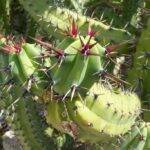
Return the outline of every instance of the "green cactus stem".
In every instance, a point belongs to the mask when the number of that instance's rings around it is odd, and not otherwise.
[[[49,76],[47,72],[44,72],[44,69],[49,66],[50,66],[50,59],[42,59],[41,56],[43,52],[43,49],[40,47],[35,45],[35,44],[22,43],[20,44],[17,43],[13,44],[7,44],[9,45],[4,44],[4,46],[0,49],[9,54],[5,54],[5,55],[9,55],[7,59],[5,60],[8,60],[7,65],[8,66],[10,66],[10,69],[11,75],[12,79],[15,83],[20,84],[28,91],[32,90],[31,91],[40,96],[41,96],[41,92],[47,87],[50,81]]]
[[[97,141],[106,141],[112,139],[112,137],[122,134],[125,134],[131,127],[135,122],[136,117],[140,114],[140,103],[138,98],[135,94],[131,93],[126,93],[122,92],[115,94],[99,84],[95,84],[90,91],[88,96],[82,100],[79,97],[75,98],[71,101],[68,99],[64,105],[62,102],[56,101],[50,101],[47,107],[47,114],[46,118],[48,123],[52,124],[53,127],[61,131],[67,133],[84,141],[85,140],[92,142]]]
[[[54,142],[46,133],[46,131],[48,127],[46,123],[44,123],[44,118],[42,114],[42,108],[40,112],[40,110],[37,103],[34,101],[28,93],[26,95],[22,96],[23,92],[22,88],[18,86],[16,86],[12,91],[12,93],[16,93],[15,94],[13,98],[16,99],[16,102],[9,107],[9,115],[6,119],[12,130],[14,130],[23,147],[23,149],[31,149],[36,150],[36,149],[40,150],[45,149],[43,150],[54,149],[54,146],[55,148]]]
[[[54,69],[52,77],[54,83],[53,87],[56,92],[62,95],[65,95],[70,89],[70,93],[72,92],[70,88],[80,88],[80,84],[83,88],[90,88],[94,82],[99,80],[99,76],[93,75],[95,73],[99,72],[99,70],[103,69],[102,64],[105,50],[106,49],[101,46],[95,41],[94,41],[92,37],[88,36],[85,39],[82,37],[77,38],[77,39],[65,48],[63,52],[66,55],[60,66]],[[65,42],[63,40],[63,43],[59,45],[59,48],[64,47]],[[51,62],[52,66],[54,61],[55,64],[57,62],[51,58]]]
[[[150,54],[149,50],[150,48],[149,44],[150,40],[149,35],[150,37],[150,19],[148,19],[147,26],[145,29],[143,29],[142,33],[137,46],[136,53],[134,55],[133,65],[132,69],[129,70],[128,76],[128,80],[136,89],[136,91],[139,95],[143,101],[143,102],[148,103],[150,102],[150,94],[149,96],[150,90],[150,78],[149,80],[150,72]]]
[[[12,95],[9,94],[10,90],[13,88],[14,84],[14,83],[12,79],[11,72],[9,64],[9,56],[1,51],[0,52],[0,108],[2,109],[6,108],[12,103],[13,99],[12,100]],[[6,40],[7,39],[4,38],[0,39],[0,48],[5,44]]]
[[[134,150],[132,149],[146,150],[150,148],[150,123],[146,122],[148,123],[144,122],[140,122],[139,125],[137,122],[137,125],[133,126],[131,131],[126,135],[123,141],[124,141],[122,145],[121,146],[121,150]]]
[[[87,30],[89,26],[89,23],[92,28],[100,33],[100,36],[96,38],[98,38],[98,40],[103,42],[103,44],[107,44],[112,41],[119,43],[130,39],[130,36],[125,30],[112,28],[111,26],[108,26],[104,24],[99,21],[95,20],[85,16],[80,15],[76,13],[65,8],[54,7],[51,3],[51,2],[44,0],[37,0],[36,2],[31,0],[26,1],[22,0],[20,0],[20,2],[23,6],[36,21],[51,35],[51,34],[55,36],[57,38],[64,38],[64,33],[66,33],[70,27],[73,20],[75,21],[82,35],[85,35]]]

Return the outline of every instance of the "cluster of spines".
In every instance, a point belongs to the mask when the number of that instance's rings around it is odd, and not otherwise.
[[[40,91],[44,91],[47,86],[51,80],[50,79],[48,71],[48,67],[50,64],[50,60],[48,59],[44,59],[40,56],[43,56],[43,49],[38,46],[35,45],[37,44],[29,44],[22,41],[23,42],[17,42],[19,43],[14,42],[14,39],[12,39],[2,45],[1,50],[2,59],[3,61],[1,63],[5,62],[7,60],[7,65],[3,64],[2,65],[1,71],[9,71],[8,77],[11,78],[8,82],[8,84],[6,80],[4,81],[7,83],[3,83],[2,86],[6,85],[7,86],[14,83],[21,84],[24,89],[26,90],[23,90],[29,92],[33,91],[36,94],[40,94],[40,96],[43,94],[39,93]],[[3,57],[7,57],[7,59],[6,58]],[[8,55],[9,53],[9,57]]]
[[[63,50],[52,47],[52,46],[53,45],[42,42],[39,43],[43,46],[47,48],[47,49],[48,50],[43,53],[42,52],[39,48],[34,45],[26,43],[21,44],[5,45],[1,48],[4,52],[8,52],[10,54],[9,59],[10,69],[12,73],[12,77],[13,76],[18,79],[21,83],[23,85],[27,86],[26,89],[28,91],[33,89],[33,93],[35,91],[37,95],[38,93],[38,88],[42,90],[44,90],[37,86],[39,85],[37,84],[36,86],[36,79],[34,76],[35,73],[35,75],[39,81],[37,81],[38,82],[47,82],[46,78],[48,67],[52,68],[56,65],[58,65],[57,69],[54,69],[54,75],[53,79],[57,78],[56,79],[61,77],[60,73],[66,74],[63,72],[61,72],[61,68],[64,68],[61,66],[66,66],[63,61],[68,56],[70,60],[70,57],[68,55],[74,55],[75,59],[74,57],[76,67],[73,66],[73,61],[69,66],[74,67],[72,73],[72,75],[70,79],[73,78],[74,72],[76,76],[75,76],[71,83],[67,85],[71,88],[72,84],[77,84],[72,82],[76,82],[77,78],[81,78],[80,77],[83,73],[81,69],[85,68],[84,63],[85,65],[85,60],[88,64],[88,56],[93,55],[99,55],[96,57],[102,57],[99,53],[97,49],[95,49],[97,53],[94,53],[90,51],[97,43],[91,44],[90,43],[92,37],[90,36],[88,41],[84,44],[80,36],[80,42],[79,40],[66,49],[69,53],[70,53],[70,49],[75,49],[73,50],[76,52],[73,52],[74,54],[68,54]],[[81,73],[76,75],[75,69],[77,71],[79,66],[78,65],[82,66],[80,65],[83,64],[83,66],[78,72]],[[48,63],[49,66],[42,66],[41,68],[41,63],[44,63],[40,60],[42,59],[46,64],[48,61],[49,65]],[[53,57],[57,59],[55,60],[54,58],[54,62],[51,67],[51,58],[53,61]],[[68,45],[69,44],[71,43],[70,38],[65,41],[69,41]],[[40,76],[42,75],[42,69],[45,74],[45,76]],[[80,47],[80,43],[81,43],[82,49],[77,49]],[[56,91],[61,94],[61,91]],[[64,41],[62,43],[66,44]],[[45,68],[46,74],[44,71]],[[71,46],[75,46],[73,48]],[[44,81],[41,80],[43,79]]]
[[[113,123],[113,121],[118,123],[119,124],[126,123],[128,119],[129,120],[132,119],[140,114],[140,102],[138,101],[138,97],[133,93],[128,92],[118,91],[118,94],[114,93],[110,90],[108,90],[101,85],[99,84],[95,85],[97,86],[92,87],[91,92],[89,92],[89,101],[87,101],[87,106],[93,111],[99,115],[101,115],[102,118],[107,116],[109,121]],[[103,108],[101,112],[99,112],[97,105],[98,105],[104,106],[104,110]],[[132,101],[132,106],[130,106],[128,105],[128,101],[131,97]],[[90,99],[90,97],[93,97],[95,100],[94,104]],[[112,113],[112,115],[108,116],[107,113]],[[106,99],[106,101],[101,100],[103,99]],[[108,111],[107,111],[109,108],[110,112]],[[117,115],[119,116],[114,116]],[[106,109],[107,107],[108,109]],[[106,111],[106,115],[105,113]]]
[[[117,83],[125,83],[124,81],[108,73],[104,70],[102,65],[104,57],[108,56],[112,51],[116,49],[117,46],[108,46],[105,48],[100,45],[94,40],[96,32],[96,31],[92,30],[90,26],[87,33],[87,37],[84,39],[82,36],[78,35],[79,33],[78,27],[73,20],[71,27],[70,31],[69,29],[69,35],[72,37],[68,37],[61,42],[56,49],[52,44],[46,43],[38,39],[33,38],[36,42],[42,46],[47,49],[46,54],[47,55],[43,55],[43,58],[50,57],[51,59],[51,67],[52,82],[55,93],[56,92],[59,94],[64,94],[64,96],[63,101],[70,93],[74,93],[76,89],[77,90],[84,91],[88,92],[87,91],[94,82],[98,81],[99,77],[101,78],[109,76],[109,79],[111,79]],[[104,51],[107,55],[105,56]],[[82,66],[81,64],[83,64],[83,68]],[[78,76],[77,74],[76,72],[78,72]],[[68,73],[70,74],[68,77]],[[82,75],[82,79],[80,78]],[[76,80],[79,79],[79,81]],[[66,81],[67,78],[67,83]]]

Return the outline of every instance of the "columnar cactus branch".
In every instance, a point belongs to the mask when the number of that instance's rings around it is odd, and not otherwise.
[[[47,122],[53,125],[57,129],[61,131],[66,132],[72,136],[80,138],[84,141],[84,140],[95,141],[107,141],[112,139],[112,136],[116,136],[127,132],[135,122],[136,117],[140,114],[140,103],[136,95],[132,93],[123,93],[115,94],[103,87],[99,84],[95,84],[90,91],[89,95],[82,101],[78,98],[75,98],[71,101],[68,99],[64,106],[62,103],[55,101],[50,101],[47,107]],[[70,124],[71,128],[67,128]],[[128,106],[130,102],[130,107]]]
[[[14,97],[15,98],[16,98],[20,95],[15,104],[10,109],[12,112],[12,114],[7,117],[7,121],[10,126],[12,130],[14,130],[24,149],[43,149],[48,150],[51,146],[52,150],[54,148],[54,144],[53,142],[47,134],[46,136],[46,129],[49,127],[45,124],[44,123],[44,119],[41,111],[36,109],[38,105],[33,100],[30,95],[27,94],[23,96],[22,95],[21,87],[17,86],[12,91],[12,93],[16,93]]]
[[[72,20],[75,20],[80,30],[84,35],[90,23],[91,27],[101,33],[101,37],[97,37],[106,44],[107,43],[111,41],[118,42],[124,41],[125,40],[129,40],[130,38],[129,34],[125,30],[113,28],[111,26],[107,25],[104,24],[99,21],[93,19],[85,16],[80,15],[75,12],[72,11],[65,8],[53,7],[48,1],[44,0],[39,0],[35,1],[29,0],[28,1],[20,0],[20,2],[23,6],[29,13],[48,33],[52,34],[58,38],[59,37],[63,38],[63,34],[60,33],[64,32],[63,33],[67,31],[67,30],[71,25]],[[116,36],[111,36],[114,35]]]
[[[150,72],[150,54],[149,50],[150,46],[149,47],[150,39],[150,19],[148,19],[147,25],[146,29],[143,29],[142,33],[137,46],[136,52],[134,56],[133,65],[132,69],[129,72],[128,77],[128,81],[132,83],[136,88],[136,92],[141,96],[142,100],[149,103],[150,101],[150,94],[149,96],[150,90],[150,78],[149,80]]]

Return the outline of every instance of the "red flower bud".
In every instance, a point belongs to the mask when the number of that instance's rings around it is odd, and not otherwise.
[[[78,32],[78,28],[74,20],[73,19],[72,23],[69,33],[70,36],[74,38],[77,36]]]
[[[96,31],[92,30],[90,24],[89,26],[87,34],[91,37],[94,37],[96,33]]]

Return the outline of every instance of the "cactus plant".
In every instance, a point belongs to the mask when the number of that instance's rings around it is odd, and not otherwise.
[[[32,92],[41,98],[45,99],[43,95],[45,89],[49,91],[48,85],[44,82],[47,81],[46,74],[42,71],[41,73],[39,70],[45,67],[51,67],[56,63],[58,63],[58,60],[63,48],[65,49],[64,53],[68,54],[68,58],[58,67],[53,67],[50,74],[51,77],[49,83],[53,83],[53,92],[57,92],[58,96],[52,93],[52,101],[49,101],[47,112],[48,116],[46,116],[48,123],[52,124],[56,128],[62,131],[70,134],[74,137],[78,137],[79,139],[87,141],[91,141],[91,135],[96,136],[93,141],[105,141],[112,138],[112,136],[123,134],[127,132],[134,123],[136,118],[139,114],[140,110],[140,104],[138,98],[133,94],[128,93],[126,94],[122,92],[119,94],[115,94],[104,88],[99,85],[94,86],[90,91],[86,89],[86,93],[79,92],[80,98],[76,98],[76,95],[71,96],[71,100],[66,100],[66,98],[71,95],[66,95],[71,88],[72,84],[79,84],[78,86],[82,85],[87,89],[91,88],[92,84],[98,80],[99,76],[95,79],[91,80],[89,75],[93,75],[98,72],[103,69],[102,66],[103,57],[105,48],[103,48],[96,42],[92,38],[92,36],[88,36],[84,39],[80,35],[79,38],[71,39],[71,45],[70,42],[70,38],[65,39],[57,48],[53,47],[50,43],[45,49],[35,45],[26,43],[24,42],[19,45],[14,43],[9,45],[3,44],[2,49],[4,52],[8,52],[9,56],[9,60],[7,63],[11,66],[10,69],[11,75],[14,81],[21,81],[16,84],[19,89],[24,88],[27,90],[21,90],[23,97],[27,92]],[[17,113],[20,116],[25,108],[24,104],[24,100],[17,93],[13,96],[19,96],[16,109]],[[23,128],[21,132],[25,132],[29,133],[26,136],[32,140],[34,140],[32,133],[30,130],[29,123],[26,123],[27,126],[23,126],[22,122],[27,122],[24,116],[25,121],[21,119],[23,116],[20,119]],[[45,53],[48,48],[51,48],[50,54],[47,59],[47,55],[44,62],[40,59],[42,52]],[[64,77],[70,80],[68,84],[65,79],[59,81],[64,82],[57,85],[55,80]],[[126,109],[125,105],[129,105],[127,101],[131,98],[133,107]],[[35,82],[30,81],[30,78],[34,73],[39,81],[35,80]],[[84,99],[85,103],[80,99],[84,95],[89,91],[91,94]],[[31,142],[31,147],[38,146],[38,143]],[[60,119],[63,117],[59,116],[64,113],[66,113],[65,119]],[[98,96],[98,98],[94,100],[95,95],[102,95],[103,96]],[[100,136],[99,132],[104,132],[104,136]],[[60,100],[60,104],[55,102],[55,96],[56,100]],[[61,100],[66,101],[64,106]],[[105,99],[99,104],[101,98]],[[43,80],[44,84],[44,86],[40,84]],[[85,133],[87,130],[90,134],[89,135]],[[19,131],[18,136],[22,139]],[[68,77],[68,72],[70,72],[70,77]],[[14,125],[18,125],[18,120]],[[92,115],[91,119],[87,116]],[[111,108],[112,103],[115,105]],[[99,64],[95,65],[99,60]],[[20,107],[24,107],[23,111]],[[43,42],[39,41],[40,45]],[[88,62],[86,67],[85,62]],[[62,99],[62,94],[65,95]],[[70,69],[74,71],[71,71],[66,69]],[[49,95],[45,95],[48,97],[50,99]],[[78,131],[78,125],[79,127],[79,134]],[[109,101],[108,98],[112,98]],[[78,110],[74,110],[75,107]],[[103,118],[104,115],[107,118]],[[70,65],[72,67],[67,67]],[[118,129],[118,132],[115,130]],[[83,62],[83,66],[81,65]],[[84,83],[88,82],[88,84]],[[19,85],[22,87],[18,87]],[[95,100],[95,104],[93,103]],[[33,104],[29,104],[30,106]],[[75,116],[75,112],[77,113]],[[86,115],[84,115],[86,111]]]
[[[49,57],[42,62],[41,58],[44,53],[40,48],[32,44],[27,43],[23,44],[6,45],[2,49],[6,52],[10,52],[9,63],[11,67],[12,76],[16,77],[22,84],[26,84],[26,89],[29,91],[31,87],[30,83],[35,82],[35,85],[32,85],[32,89],[36,94],[43,89],[48,87],[49,84],[53,82],[53,87],[55,92],[59,93],[60,95],[64,94],[65,95],[73,86],[78,87],[83,82],[82,86],[85,88],[89,88],[95,81],[99,79],[98,76],[90,82],[88,82],[88,87],[84,80],[88,80],[94,76],[93,74],[97,72],[102,69],[103,56],[106,48],[101,47],[97,42],[92,39],[92,36],[88,36],[84,41],[82,37],[77,38],[73,43],[71,40],[71,44],[69,44],[70,38],[62,42],[56,49],[51,46],[47,48],[52,48],[52,51],[49,51],[46,57]],[[46,73],[39,71],[45,68],[43,67],[54,67],[51,70],[51,74],[52,82],[49,78],[49,83],[40,83],[43,82],[47,82]],[[66,82],[66,78],[68,78],[68,83]],[[70,76],[67,75],[70,71]],[[97,63],[97,66],[94,65]],[[44,79],[44,81],[41,80]]]
[[[29,0],[19,0],[20,5],[13,0],[5,6],[5,0],[2,6],[4,10],[0,16],[0,23],[1,21],[6,34],[10,33],[11,26],[14,22],[13,16],[5,13],[8,12],[19,13],[14,16],[20,16],[21,9],[31,20],[24,19],[24,25],[17,28],[17,32],[13,32],[15,36],[9,35],[0,35],[0,106],[1,112],[4,112],[5,116],[0,122],[5,122],[7,127],[14,131],[20,141],[23,149],[42,149],[46,150],[51,149],[74,149],[73,144],[78,145],[77,142],[87,143],[91,143],[95,149],[140,149],[142,150],[150,148],[149,141],[149,123],[141,122],[141,118],[147,120],[149,113],[145,114],[145,108],[149,108],[147,102],[143,105],[143,101],[149,101],[149,68],[148,47],[149,21],[146,29],[142,30],[141,36],[137,45],[137,52],[130,51],[135,45],[138,37],[135,32],[136,28],[130,33],[123,26],[126,21],[130,21],[133,17],[133,13],[138,16],[138,10],[139,3],[135,6],[131,5],[132,12],[128,12],[127,5],[136,1],[107,1],[115,17],[114,18],[117,23],[117,27],[121,27],[121,29],[113,27],[112,22],[108,23],[112,15],[110,10],[105,16],[106,22],[94,18],[94,12],[91,18],[90,11],[95,8],[97,4],[105,7],[106,1],[82,1],[82,7],[79,1],[67,1],[63,2],[53,1],[39,0],[35,1]],[[133,65],[128,72],[128,78],[126,79],[124,66],[127,58],[134,54]],[[135,85],[135,79],[139,79],[143,80],[142,87],[139,87],[143,94],[139,95],[138,88],[132,92],[127,85]],[[145,71],[138,72],[138,63],[145,67]],[[121,18],[116,11],[119,11],[124,18],[121,23]],[[19,11],[10,6],[19,5]],[[83,13],[86,8],[91,9],[88,13]],[[136,23],[140,24],[142,21],[137,17]],[[5,131],[4,127],[1,127],[1,136]],[[40,26],[31,25],[33,20]],[[38,35],[42,36],[44,31],[47,35],[41,38]],[[19,34],[23,34],[27,36],[23,38]],[[144,112],[144,117],[142,118],[142,109]],[[148,5],[142,5],[143,9]],[[137,140],[138,136],[143,140]],[[141,52],[145,53],[141,57]],[[100,17],[97,12],[96,16]],[[6,18],[7,14],[10,19]],[[144,11],[140,8],[140,12]],[[68,4],[69,7],[65,8]],[[75,8],[77,12],[73,10]],[[21,17],[18,21],[21,21]],[[142,103],[140,101],[141,97]]]

